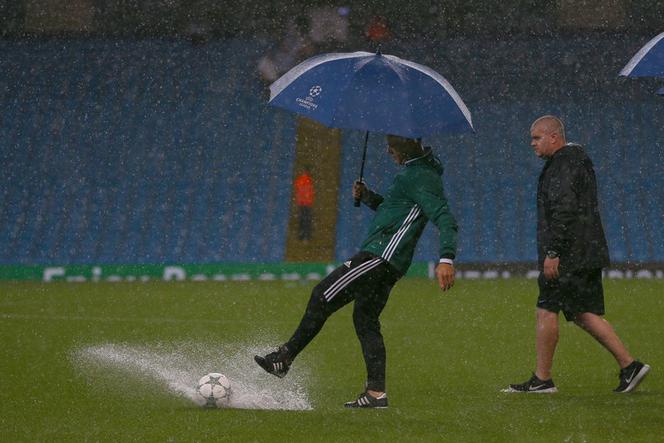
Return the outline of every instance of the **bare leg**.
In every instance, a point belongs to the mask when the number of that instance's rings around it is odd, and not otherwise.
[[[537,363],[537,368],[535,374],[540,380],[549,380],[551,377],[553,358],[557,344],[559,335],[558,314],[538,307],[536,312],[537,322],[536,343]]]
[[[581,313],[576,315],[574,322],[592,336],[605,348],[612,354],[621,368],[625,367],[632,363],[634,360],[615,332],[612,326],[603,318],[597,314],[589,313]]]

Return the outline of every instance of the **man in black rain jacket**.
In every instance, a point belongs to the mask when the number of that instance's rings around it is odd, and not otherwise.
[[[602,268],[609,265],[609,254],[598,207],[596,179],[592,163],[580,145],[566,142],[563,123],[556,117],[548,115],[539,118],[531,125],[531,143],[536,155],[546,161],[539,179],[537,195],[537,228],[538,260],[541,272],[538,281],[536,352],[537,356],[536,371],[528,381],[520,384],[511,384],[504,392],[557,393],[551,374],[553,358],[559,335],[558,317],[561,310],[568,321],[572,321],[592,336],[613,355],[620,367],[619,386],[613,391],[623,393],[633,391],[651,368],[633,358],[608,322],[602,318],[604,314],[604,300],[602,282]]]

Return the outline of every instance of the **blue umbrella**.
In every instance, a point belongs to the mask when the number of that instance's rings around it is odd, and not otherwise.
[[[662,33],[651,40],[638,51],[621,71],[619,75],[630,77],[664,77],[664,33]]]
[[[445,78],[428,67],[392,56],[365,52],[323,54],[313,57],[294,67],[271,85],[269,104],[297,113],[317,121],[329,127],[362,130],[414,138],[440,133],[474,132],[470,112],[457,93]]]
[[[470,112],[458,94],[445,78],[430,68],[395,56],[378,53],[355,52],[322,54],[304,61],[287,72],[270,86],[270,105],[285,109],[315,120],[329,127],[362,130],[366,131],[360,174],[362,181],[369,131],[415,138],[440,133],[453,133],[474,132]]]

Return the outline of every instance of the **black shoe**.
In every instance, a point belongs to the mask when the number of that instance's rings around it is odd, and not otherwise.
[[[263,357],[256,355],[254,358],[257,364],[261,366],[265,371],[282,379],[288,372],[292,361],[288,355],[288,351],[285,345],[281,346],[277,351],[271,353]]]
[[[650,366],[639,361],[635,360],[629,365],[621,370],[619,376],[620,383],[617,388],[613,389],[615,393],[627,393],[634,390],[648,373],[650,370]]]
[[[503,389],[502,392],[507,392],[512,393],[516,392],[531,393],[554,393],[558,391],[554,384],[552,379],[546,380],[541,380],[534,374],[528,381],[520,384],[510,384],[508,388]]]
[[[344,404],[344,408],[374,408],[383,409],[388,407],[388,401],[386,393],[383,393],[380,397],[376,398],[370,395],[366,391],[358,396],[358,398],[354,401],[348,402]]]

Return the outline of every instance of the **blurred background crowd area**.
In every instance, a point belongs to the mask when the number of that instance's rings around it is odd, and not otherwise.
[[[309,21],[313,39],[324,39],[322,28],[334,25],[348,28],[328,37],[353,44],[359,39],[387,40],[489,35],[544,35],[593,31],[654,33],[659,30],[664,20],[664,6],[660,0],[512,0],[494,1],[472,0],[426,1],[369,0],[340,3],[318,0],[261,1],[239,2],[223,0],[1,0],[0,5],[0,33],[5,36],[76,34],[103,36],[191,36],[199,38],[236,37],[248,36],[269,38],[281,35],[296,22]]]

